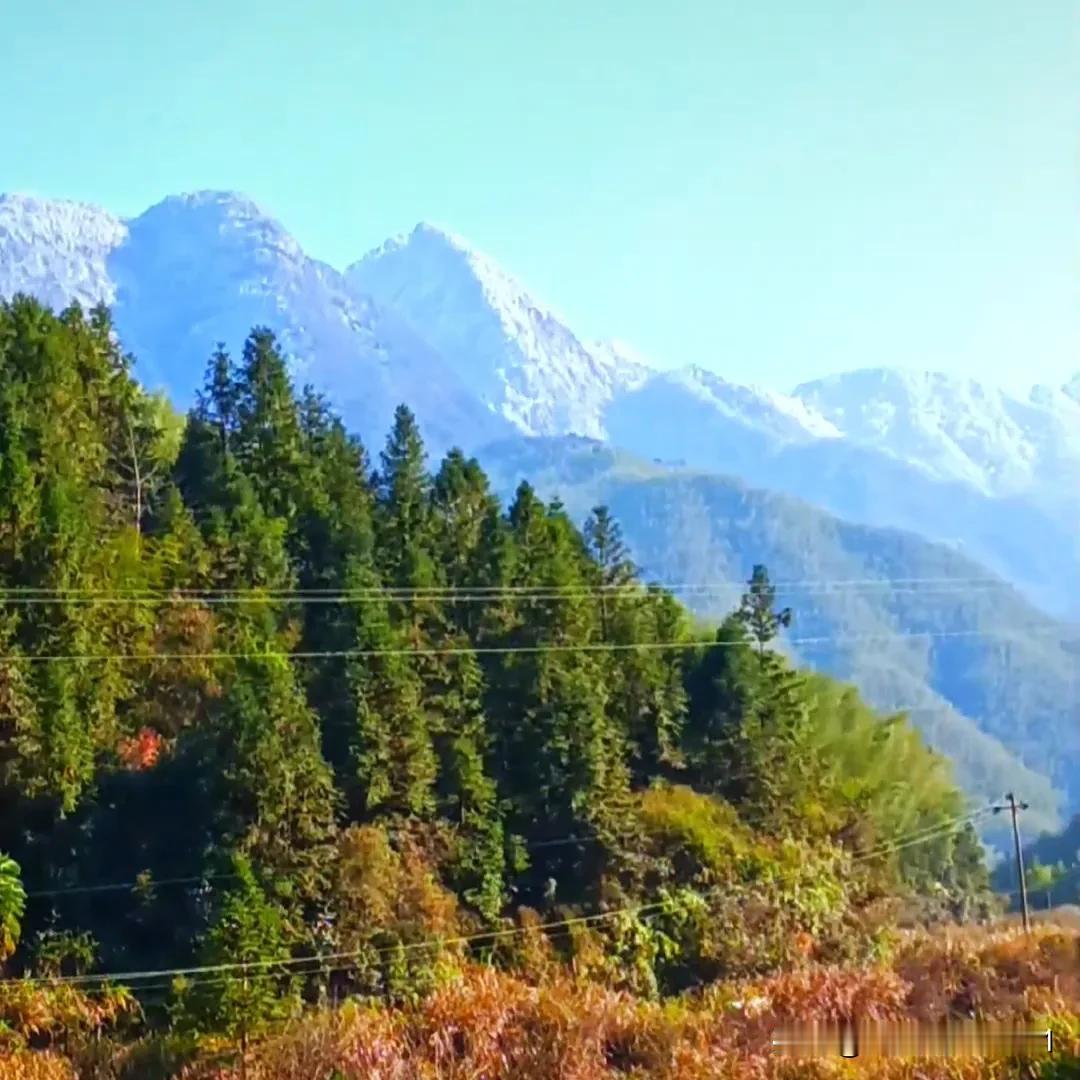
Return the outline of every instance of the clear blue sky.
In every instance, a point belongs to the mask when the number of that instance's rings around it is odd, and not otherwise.
[[[4,101],[0,188],[90,200],[131,215],[169,193],[207,187],[243,189],[276,214],[311,253],[339,266],[422,218],[450,227],[502,262],[584,334],[621,337],[665,365],[698,361],[728,376],[784,386],[828,371],[879,364],[933,367],[1015,383],[1059,380],[1080,367],[1077,332],[1080,64],[1075,0],[545,0],[309,0],[305,2],[0,0],[0,100]]]

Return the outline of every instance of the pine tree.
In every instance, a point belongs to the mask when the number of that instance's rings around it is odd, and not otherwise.
[[[435,808],[435,785],[438,768],[421,680],[413,657],[408,654],[407,637],[392,625],[388,603],[375,596],[356,617],[358,655],[348,663],[348,676],[356,710],[351,750],[360,811],[365,815],[397,812],[426,818]],[[369,573],[353,579],[358,587],[378,589],[378,579]]]
[[[361,591],[355,598],[347,594],[349,589],[370,590],[381,585],[374,567],[374,497],[369,481],[366,450],[357,439],[349,436],[324,399],[307,387],[299,403],[303,453],[301,464],[300,505],[288,540],[301,589],[343,592],[342,600],[306,604],[302,609],[303,629],[299,647],[304,652],[325,654],[306,665],[308,700],[321,716],[324,749],[351,801],[357,801],[354,753],[357,730],[357,705],[346,654],[359,647],[364,613],[373,597]]]
[[[477,462],[452,449],[443,462],[431,488],[432,549],[447,587],[468,592],[460,604],[451,599],[442,604],[438,642],[452,651],[427,668],[426,696],[439,719],[434,739],[440,762],[438,790],[440,811],[458,826],[460,853],[454,869],[455,886],[489,919],[494,919],[502,902],[504,869],[503,828],[495,784],[489,770],[491,750],[485,709],[485,677],[476,655],[468,650],[480,627],[479,599],[498,605],[501,599],[489,590],[497,585],[485,572],[491,552],[483,550],[484,541],[498,517],[498,505]]]
[[[191,990],[179,985],[181,1025],[198,1030],[220,1032],[235,1039],[258,1033],[268,1022],[289,1015],[299,1004],[297,980],[290,972],[287,926],[278,907],[270,901],[259,883],[249,860],[238,855],[231,865],[237,881],[224,895],[198,953],[199,966],[214,968],[229,966],[225,978],[197,980]]]
[[[629,784],[624,733],[609,719],[602,667],[588,647],[595,631],[595,608],[586,590],[588,561],[583,541],[557,503],[545,508],[528,484],[521,484],[507,516],[513,543],[511,589],[540,589],[538,597],[524,593],[510,602],[512,617],[504,641],[521,652],[510,653],[492,670],[488,710],[492,720],[497,779],[501,791],[507,791],[513,828],[530,841],[542,843],[556,837],[600,835],[611,845],[626,827]],[[562,888],[572,896],[588,875],[583,866],[587,858],[595,865],[602,848],[548,847],[536,860],[528,887],[540,893],[547,878],[562,879]]]
[[[234,375],[232,361],[223,343],[219,343],[207,366],[203,388],[197,392],[194,415],[216,432],[221,455],[227,454],[232,448],[231,444],[237,423],[238,390]]]
[[[338,802],[330,771],[322,757],[318,727],[287,661],[276,657],[242,660],[225,690],[212,724],[218,735],[212,748],[223,778],[220,798],[222,843],[228,848],[246,853],[283,902],[313,902],[326,890]],[[250,650],[256,639],[236,639]]]
[[[790,608],[776,609],[776,588],[769,580],[767,569],[761,564],[754,566],[747,590],[740,603],[738,614],[756,645],[760,657],[764,658],[765,650],[781,629],[791,625],[792,614]]]
[[[460,451],[452,450],[443,461],[433,483],[431,493],[431,548],[446,587],[467,594],[473,591],[475,595],[459,603],[450,602],[444,606],[443,617],[473,640],[479,632],[485,607],[498,606],[501,599],[497,592],[499,585],[500,509],[497,500],[491,492],[485,475],[475,459],[466,459]],[[477,602],[482,596],[485,601],[484,606]]]
[[[718,793],[738,802],[746,798],[748,776],[754,765],[746,739],[745,726],[753,711],[759,690],[760,669],[742,619],[736,613],[726,619],[715,632],[715,645],[702,650],[695,664],[688,669],[689,721],[684,730],[684,751],[691,781],[701,789]]]
[[[236,417],[235,453],[267,513],[291,521],[296,512],[299,496],[297,489],[302,441],[297,403],[284,359],[271,332],[263,327],[253,331],[245,344],[242,362],[235,383]]]
[[[425,589],[435,585],[435,571],[430,549],[430,481],[425,469],[425,453],[415,416],[404,406],[399,406],[395,412],[393,426],[381,455],[378,476],[378,503],[377,530],[379,564],[386,584],[398,589]]]
[[[32,300],[17,299],[4,307],[0,365],[4,388],[0,394],[0,499],[5,519],[0,534],[0,570],[20,586],[59,592],[57,602],[12,610],[7,625],[11,647],[25,653],[84,655],[132,643],[123,623],[133,622],[136,639],[143,626],[115,606],[77,597],[73,589],[104,591],[122,584],[124,575],[138,568],[138,555],[110,527],[109,436],[103,417],[115,415],[119,401],[132,393],[124,362],[111,338],[107,321],[99,311],[89,323],[76,305],[56,317]],[[31,784],[38,793],[58,797],[63,814],[70,812],[92,778],[95,754],[114,736],[119,703],[130,688],[131,673],[122,673],[116,664],[62,662],[39,666],[29,676],[30,707],[16,725],[21,746],[42,748]]]
[[[634,780],[641,785],[677,763],[677,745],[686,702],[678,654],[649,649],[651,642],[669,644],[685,636],[685,621],[671,597],[656,589],[646,589],[637,582],[638,571],[630,557],[619,526],[605,506],[597,506],[586,522],[584,533],[592,563],[589,576],[597,590],[598,634],[600,642],[620,647],[601,657],[609,690],[609,714],[615,727],[624,734],[632,755]],[[628,647],[637,644],[644,646],[639,650]]]
[[[414,417],[405,406],[398,407],[376,478],[375,532],[377,577],[367,574],[367,589],[390,588],[388,595],[364,606],[358,622],[359,650],[369,653],[351,664],[350,677],[357,704],[357,731],[355,761],[367,811],[394,811],[428,817],[437,805],[434,791],[438,768],[433,735],[439,724],[424,695],[431,664],[420,652],[431,647],[431,636],[440,623],[438,602],[428,592],[435,584],[435,568],[430,551],[429,481],[424,466],[424,449]]]
[[[763,565],[755,567],[737,611],[718,629],[716,645],[706,652],[690,679],[693,726],[688,733],[688,758],[701,782],[738,803],[745,816],[756,826],[781,831],[819,815],[816,789],[823,774],[811,736],[808,688],[803,677],[769,646],[780,628],[791,623],[791,611],[775,609],[775,590]]]
[[[612,613],[619,608],[620,592],[633,583],[637,574],[637,569],[631,560],[618,523],[613,519],[606,506],[596,506],[585,524],[585,537],[596,566],[596,584],[599,595],[598,603],[600,611],[600,639],[605,642],[610,641],[612,626]]]

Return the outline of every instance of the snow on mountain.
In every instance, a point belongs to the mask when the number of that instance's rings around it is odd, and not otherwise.
[[[1076,373],[1061,389],[1061,392],[1075,402],[1080,403],[1080,373]]]
[[[651,456],[670,456],[671,447],[688,437],[710,443],[730,464],[731,454],[771,452],[792,441],[841,437],[835,426],[800,398],[765,389],[741,386],[698,367],[659,374],[647,360],[620,340],[588,342],[574,333],[557,313],[534,297],[487,256],[472,249],[462,238],[422,223],[408,235],[391,240],[346,270],[346,278],[359,294],[369,295],[407,319],[441,354],[480,399],[525,435],[571,435],[610,440]]]
[[[864,369],[806,383],[795,389],[795,395],[833,423],[848,439],[905,460],[940,479],[964,481],[989,494],[1006,495],[1035,492],[1060,482],[1063,470],[1075,471],[1080,465],[1080,403],[1064,392],[1037,386],[1026,399],[997,388],[937,372],[913,372],[890,369]]]
[[[346,272],[350,283],[401,314],[447,358],[466,384],[525,435],[575,435],[601,439],[650,459],[738,476],[753,484],[803,496],[848,519],[916,531],[940,541],[957,543],[1058,610],[1062,593],[1076,585],[1080,560],[1067,514],[1020,501],[1038,487],[1080,471],[1079,424],[1068,396],[1056,391],[1052,401],[1020,400],[998,391],[942,376],[885,372],[810,383],[791,394],[737,384],[701,367],[661,372],[619,341],[589,344],[497,266],[448,233],[421,224],[409,235],[389,242]],[[1053,538],[1053,552],[1033,552],[1035,537]]]
[[[814,438],[840,438],[843,434],[836,426],[801,399],[766,388],[733,383],[714,373],[695,365],[660,377],[681,386],[698,399],[707,403],[726,416],[768,430],[778,440],[784,442],[799,442]]]
[[[761,464],[787,446],[841,438],[841,433],[827,420],[797,398],[765,389],[733,383],[710,371],[695,366],[655,374],[637,387],[626,390],[613,400],[603,416],[606,428],[613,443],[659,461],[675,461],[736,475],[759,476]]]
[[[475,445],[515,430],[528,435],[574,434],[612,440],[649,456],[684,457],[715,467],[742,468],[745,461],[818,440],[843,441],[890,456],[937,480],[963,482],[988,495],[1014,495],[1060,488],[1063,476],[1080,484],[1080,376],[1063,389],[1036,388],[1027,400],[975,382],[937,374],[868,369],[804,383],[791,395],[735,384],[699,367],[661,373],[621,341],[587,342],[496,263],[450,232],[424,224],[376,249],[342,274],[310,257],[271,215],[243,195],[213,191],[170,197],[129,222],[88,205],[16,195],[0,197],[0,296],[28,290],[52,304],[110,302],[122,340],[138,357],[141,376],[187,403],[201,378],[207,355],[220,339],[236,350],[253,324],[275,329],[299,379],[313,380],[364,432],[387,424],[393,401],[406,400],[440,430],[436,442],[458,439]]]
[[[308,257],[280,223],[247,197],[228,192],[207,191],[169,197],[127,223],[89,207],[39,200],[7,199],[0,203],[0,296],[27,291],[56,306],[74,299],[90,304],[102,298],[111,304],[121,341],[137,356],[139,374],[148,384],[165,387],[180,404],[187,405],[201,381],[210,352],[221,341],[236,355],[253,325],[274,329],[298,381],[310,381],[341,410],[349,424],[370,442],[380,443],[397,404],[407,401],[417,414],[435,451],[456,441],[496,439],[511,430],[460,383],[435,351],[396,315],[353,293],[337,270]]]
[[[102,300],[110,304],[115,298],[115,288],[107,269],[108,258],[126,237],[126,226],[120,219],[100,208],[76,202],[44,199],[24,194],[0,195],[0,295],[9,296],[18,291],[31,292],[49,305],[61,308],[74,299],[88,307]]]
[[[1061,391],[1048,392],[1048,399],[1017,400],[980,387],[949,388],[944,376],[911,377],[887,372],[808,385],[788,396],[732,384],[711,372],[692,369],[655,375],[636,391],[621,394],[608,408],[604,419],[613,444],[661,463],[734,476],[754,486],[805,498],[845,520],[901,529],[954,545],[1019,585],[1049,611],[1074,614],[1080,607],[1080,537],[1075,526],[1080,479],[1080,409]]]
[[[401,313],[440,353],[482,402],[527,435],[570,434],[604,438],[603,411],[619,391],[642,383],[648,374],[644,365],[616,343],[587,344],[577,337],[554,311],[536,299],[488,257],[470,248],[462,239],[427,224],[419,224],[409,235],[391,240],[347,269],[345,276],[354,289]]]

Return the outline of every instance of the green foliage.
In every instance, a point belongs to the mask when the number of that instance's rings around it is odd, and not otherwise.
[[[987,568],[951,547],[926,541],[913,533],[869,527],[841,520],[799,498],[746,486],[735,478],[643,461],[613,447],[585,439],[523,438],[497,444],[483,458],[494,490],[507,499],[526,475],[542,498],[557,491],[575,517],[583,519],[600,502],[618,519],[636,559],[656,581],[727,582],[748,577],[750,556],[767,567],[778,588],[776,609],[792,608],[794,623],[782,650],[802,664],[859,686],[868,702],[883,710],[912,706],[909,718],[932,746],[955,762],[961,788],[980,801],[989,801],[1016,787],[1033,808],[1025,816],[1033,832],[1058,828],[1062,790],[1069,794],[1069,805],[1080,805],[1080,730],[1073,705],[1077,655],[1070,628],[1050,618],[1003,581],[990,587],[968,588],[969,582],[987,580]],[[736,600],[726,589],[685,592],[707,638]],[[860,488],[860,496],[886,505],[903,498],[904,492]],[[796,582],[860,582],[857,587],[815,588]],[[944,583],[941,588],[896,586],[901,581]],[[1061,749],[1047,757],[1046,745]]]
[[[705,653],[691,680],[691,723],[687,731],[687,759],[696,782],[737,801],[749,821],[773,831],[820,831],[828,826],[822,819],[819,754],[812,740],[806,680],[780,654],[768,647],[779,626],[790,620],[790,612],[773,613],[773,592],[764,566],[756,568],[738,611],[727,619],[717,631],[715,646]]]
[[[19,865],[7,855],[0,853],[0,962],[11,955],[17,945],[21,931],[21,919],[24,913],[26,900],[25,891],[21,882]]]
[[[91,934],[66,928],[48,927],[35,935],[31,948],[33,960],[32,967],[36,974],[46,977],[77,976],[84,974],[94,965],[98,955],[98,947]]]
[[[201,1031],[218,1031],[234,1037],[254,1033],[271,1020],[288,1015],[298,1004],[296,979],[281,962],[288,960],[287,929],[280,912],[257,881],[249,860],[236,856],[232,866],[236,880],[221,900],[198,950],[199,966],[213,969],[217,978],[206,977],[190,985],[182,977],[173,985],[178,1026]]]
[[[186,422],[139,388],[113,343],[106,312],[53,314],[25,298],[0,306],[0,585],[37,591],[33,605],[0,596],[0,767],[0,844],[18,860],[22,875],[0,863],[0,941],[17,969],[55,972],[201,968],[174,995],[172,1017],[187,1032],[249,1033],[330,992],[412,999],[443,984],[472,955],[544,968],[557,954],[535,922],[560,919],[576,929],[558,944],[580,971],[646,995],[805,961],[868,957],[881,938],[873,905],[935,896],[933,915],[976,915],[986,894],[986,871],[973,834],[951,834],[865,862],[860,853],[961,815],[965,806],[950,773],[901,717],[880,718],[849,688],[802,671],[783,651],[782,631],[803,614],[781,606],[765,566],[755,566],[743,598],[704,647],[675,597],[642,581],[612,511],[594,502],[581,530],[560,501],[545,501],[525,482],[504,510],[478,464],[454,450],[430,473],[415,417],[402,405],[373,474],[366,451],[314,392],[294,393],[282,353],[268,330],[253,330],[237,364],[220,348]],[[283,962],[302,957],[302,978]],[[165,1018],[147,999],[151,1023]]]
[[[1052,898],[1055,887],[1067,878],[1068,870],[1064,862],[1060,861],[1053,865],[1041,863],[1036,858],[1026,869],[1026,881],[1029,892],[1045,895],[1045,905],[1048,910],[1052,905]]]
[[[1029,890],[1034,893],[1033,872],[1044,895],[1031,897],[1033,904],[1075,904],[1080,902],[1080,816],[1076,816],[1062,831],[1042,835],[1032,844],[1025,844],[1025,861],[1028,866]],[[1015,860],[1003,860],[995,872],[995,884],[1001,889],[1012,892],[1012,907],[1019,907],[1019,897],[1012,891],[1016,889]]]
[[[641,797],[639,817],[648,880],[671,903],[652,920],[676,945],[662,964],[662,978],[669,989],[684,988],[702,979],[765,970],[797,963],[813,954],[824,957],[868,955],[874,944],[872,928],[855,926],[853,917],[860,894],[842,879],[851,874],[843,849],[833,845],[764,837],[746,825],[734,807],[719,799],[681,786],[652,788]]]
[[[810,739],[824,768],[821,778],[825,806],[834,831],[857,850],[870,851],[900,836],[920,835],[938,828],[941,835],[904,848],[870,865],[875,872],[898,873],[913,893],[932,899],[938,913],[964,918],[989,911],[989,879],[979,840],[970,826],[953,830],[947,826],[970,809],[956,785],[950,762],[928,749],[922,736],[899,716],[884,718],[867,707],[853,688],[816,675],[807,684],[811,700]]]

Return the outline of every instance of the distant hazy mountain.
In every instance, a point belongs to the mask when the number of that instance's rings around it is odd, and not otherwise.
[[[654,460],[736,475],[755,486],[795,494],[852,521],[906,529],[952,546],[1018,585],[1047,611],[1070,616],[1080,611],[1080,508],[1067,480],[1076,464],[1062,461],[1055,474],[1060,487],[1052,497],[1033,488],[1012,494],[994,494],[949,472],[839,433],[832,420],[808,407],[804,415],[794,410],[803,400],[774,395],[765,402],[782,401],[785,413],[746,408],[746,390],[713,377],[707,396],[682,373],[658,375],[612,405],[607,423],[614,443]]]
[[[1054,490],[1064,478],[1075,491],[1080,474],[1080,403],[1069,389],[1037,386],[1024,398],[984,384],[939,373],[865,369],[802,384],[794,393],[845,432],[846,438],[916,464],[936,479],[965,482],[990,495],[1039,495],[1055,500],[1062,492]]]

